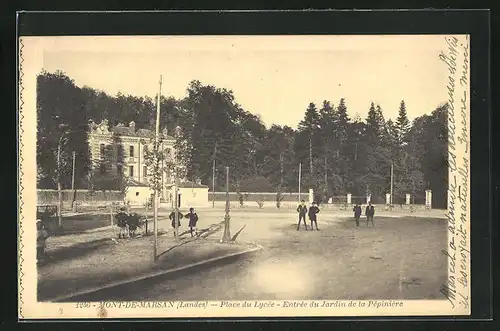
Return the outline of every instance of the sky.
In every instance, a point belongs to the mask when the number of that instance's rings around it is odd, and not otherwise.
[[[259,116],[268,128],[272,124],[286,125],[296,128],[310,102],[315,102],[319,110],[324,99],[336,106],[341,98],[345,98],[349,117],[358,115],[365,120],[371,101],[381,105],[386,119],[397,117],[400,102],[404,99],[410,119],[429,113],[447,100],[446,89],[447,75],[446,66],[439,58],[440,51],[445,51],[447,46],[444,36],[378,36],[170,36],[132,37],[128,36],[112,37],[107,36],[43,37],[43,69],[52,72],[62,69],[79,87],[87,86],[115,95],[119,92],[136,96],[155,96],[158,92],[159,77],[162,76],[162,95],[183,98],[190,81],[194,80],[232,90],[236,101],[246,110]]]

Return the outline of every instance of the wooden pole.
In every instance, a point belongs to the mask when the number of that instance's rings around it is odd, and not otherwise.
[[[179,228],[178,230],[179,216],[179,206],[178,191],[179,179],[177,173],[177,171],[175,171],[175,190],[174,188],[175,196],[175,205],[174,212],[175,210],[174,222],[175,220],[174,230],[175,238],[178,238]]]
[[[212,186],[212,203],[213,209],[215,206],[215,173],[216,161],[214,157],[213,162],[213,168],[212,173],[213,177]]]
[[[325,195],[326,195],[328,188],[328,175],[327,158],[326,149],[325,151],[324,162],[325,170],[324,168],[325,174],[324,172],[325,189]]]
[[[280,156],[280,189],[282,188],[283,182],[283,154],[281,151]],[[281,194],[281,191],[280,192]]]
[[[312,140],[310,136],[309,141],[309,154],[310,166],[309,173],[310,171],[311,181],[313,177],[313,167],[312,150]]]
[[[73,165],[72,172],[72,190],[73,194],[72,201],[72,211],[75,212],[76,212],[76,198],[75,179],[75,173],[76,157],[76,153],[77,152],[73,151],[73,162],[72,167]]]
[[[114,206],[110,205],[110,224],[112,229],[113,237],[115,237],[115,229],[113,219],[113,207]]]
[[[154,185],[155,183],[154,192],[154,246],[153,253],[155,262],[158,257],[157,253],[158,237],[158,194],[158,186],[157,188],[158,183],[156,183],[157,178],[157,174],[155,172],[154,177]],[[159,152],[158,149],[160,121],[160,104],[161,94],[162,76],[160,75],[159,87],[159,91],[157,101],[156,123],[155,138],[155,153],[157,154]],[[155,156],[155,160],[154,160],[156,164],[155,171],[158,171],[158,163],[157,156]]]
[[[62,194],[61,173],[61,155],[62,141],[63,135],[61,135],[61,136],[58,143],[57,158],[57,180],[58,198],[59,202],[58,213],[58,224],[59,230],[62,226],[62,217],[63,199]]]
[[[390,192],[390,203],[392,206],[393,202],[393,165],[391,162],[391,175]]]
[[[299,170],[298,179],[299,195],[299,204],[301,200],[301,179],[302,163],[299,163]]]
[[[145,234],[147,237],[148,231],[148,201],[146,201],[145,208]]]
[[[215,181],[216,165],[216,161],[217,145],[217,141],[214,146],[213,159],[212,180],[212,191],[213,189],[212,196],[212,205],[214,209],[215,207]]]
[[[225,215],[224,222],[225,220],[224,232],[222,240],[224,242],[230,241],[231,238],[230,233],[230,216],[229,214],[230,210],[229,189],[229,167],[226,167],[226,200]]]

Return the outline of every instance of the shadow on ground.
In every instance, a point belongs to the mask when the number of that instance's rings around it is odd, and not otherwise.
[[[70,259],[80,258],[93,253],[98,250],[102,249],[107,246],[113,242],[108,238],[103,238],[105,239],[100,239],[89,242],[80,243],[73,245],[69,247],[63,247],[52,250],[50,252],[43,261],[39,263],[39,266],[47,266],[51,264],[59,262]]]
[[[126,284],[108,288],[87,294],[73,297],[71,298],[59,301],[60,302],[98,302],[103,300],[104,297],[106,301],[128,301],[128,299],[123,299],[124,295],[140,297],[144,287],[150,284],[166,283],[171,285],[162,290],[164,295],[174,294],[177,290],[175,283],[180,279],[188,279],[192,274],[203,273],[209,271],[213,268],[223,267],[227,265],[237,264],[247,259],[249,254],[259,254],[259,251],[246,254],[234,256],[208,263],[192,267],[188,269],[177,271],[163,275],[158,276],[153,279],[144,280],[136,283]],[[208,259],[215,256],[206,256]]]

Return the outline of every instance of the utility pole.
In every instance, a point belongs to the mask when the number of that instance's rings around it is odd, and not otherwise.
[[[328,186],[328,178],[327,173],[328,169],[327,164],[327,156],[325,152],[324,161],[324,177],[325,187],[325,191],[327,190]]]
[[[175,223],[174,227],[175,235],[176,240],[178,237],[178,233],[179,227],[178,229],[179,219],[179,196],[178,192],[179,180],[178,175],[176,170],[175,172],[175,187],[174,191],[175,195],[175,209],[174,207],[175,214],[174,219]]]
[[[393,163],[391,163],[391,175],[390,192],[390,203],[392,206],[393,202]]]
[[[217,148],[217,142],[214,146],[213,162],[212,177],[213,177],[212,184],[212,201],[213,209],[215,206],[215,179],[216,159],[215,159]]]
[[[156,261],[158,257],[157,253],[158,237],[158,199],[158,185],[157,180],[158,174],[154,172],[154,217],[154,248],[153,252],[154,256],[154,261]],[[155,171],[158,171],[158,160],[159,146],[160,112],[161,86],[162,84],[162,76],[160,75],[159,87],[159,91],[157,101],[156,123],[155,138],[155,161],[154,159],[155,165]]]
[[[281,194],[281,190],[283,183],[283,152],[281,152],[280,155],[280,192]]]
[[[229,167],[226,166],[226,200],[225,215],[224,222],[225,220],[223,237],[221,241],[224,242],[230,241],[230,216],[229,214],[230,210],[229,189]]]
[[[73,152],[73,160],[72,179],[72,189],[73,193],[72,204],[72,211],[75,212],[76,212],[76,198],[75,179],[75,170],[76,154],[74,150]]]
[[[312,151],[312,140],[310,136],[309,139],[309,152],[310,166],[310,170],[311,180],[313,176],[313,168]]]
[[[301,177],[302,167],[302,163],[299,163],[299,170],[298,179],[299,195],[299,204],[301,200]]]
[[[61,158],[62,140],[64,136],[63,132],[60,137],[58,142],[57,157],[57,184],[59,205],[58,212],[58,224],[59,230],[62,226],[62,219],[63,199],[62,194],[61,173]]]
[[[283,185],[283,152],[280,152],[280,156],[279,154],[280,160],[280,178],[277,196],[276,197],[276,204],[277,208],[281,208],[282,195]]]

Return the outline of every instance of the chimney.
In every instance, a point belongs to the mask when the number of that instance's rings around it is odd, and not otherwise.
[[[133,131],[131,132],[135,132],[135,123],[136,122],[132,121],[129,123],[129,128]]]

